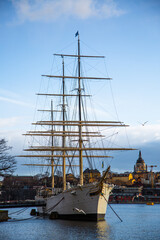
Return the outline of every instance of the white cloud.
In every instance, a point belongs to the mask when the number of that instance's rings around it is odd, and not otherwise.
[[[18,117],[12,117],[10,118],[0,118],[0,129],[2,130],[6,130],[5,127],[11,127],[19,124],[20,120],[20,118]]]
[[[18,17],[21,22],[28,21],[47,21],[45,22],[53,21],[58,18],[63,17],[70,17],[70,16],[79,18],[80,19],[86,19],[92,17],[106,18],[117,17],[122,15],[126,12],[118,8],[114,0],[101,0],[103,1],[95,0],[12,0],[12,3],[16,10],[17,14]]]
[[[30,105],[26,103],[21,101],[18,101],[14,99],[0,96],[0,101],[3,101],[11,103],[12,103],[17,105],[28,106]]]
[[[0,139],[4,138],[8,141],[8,145],[13,147],[14,155],[16,151],[17,152],[21,151],[23,149],[22,145],[24,144],[25,137],[21,134],[25,133],[25,129],[27,128],[26,122],[26,118],[22,117],[11,117],[9,118],[0,118]]]
[[[4,89],[0,88],[0,94],[1,96],[5,96],[6,98],[6,96],[10,98],[16,98],[20,96],[16,93],[9,90]]]
[[[1,101],[11,103],[17,105],[19,105],[27,107],[27,106],[30,107],[31,107],[31,105],[27,103],[20,100],[16,100],[21,98],[21,96],[20,96],[16,93],[9,90],[4,89],[0,88],[0,103]]]
[[[119,132],[119,136],[117,140],[117,141],[121,143],[121,145],[122,145],[128,141],[132,145],[136,145],[136,146],[145,144],[151,142],[160,141],[160,124],[148,124],[144,126],[138,125],[133,127],[131,126],[125,130],[124,129],[118,130]]]
[[[11,132],[15,132],[17,135],[17,132],[21,132],[21,134],[25,132],[28,126],[28,118],[27,118],[23,116],[14,116],[16,117],[0,118],[0,135],[2,138],[2,134],[5,138],[5,135],[9,136]]]

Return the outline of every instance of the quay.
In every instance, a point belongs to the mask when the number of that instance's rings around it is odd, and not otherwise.
[[[0,210],[0,222],[7,221],[8,219],[8,211],[6,210]]]
[[[15,201],[8,202],[10,201],[6,202],[0,202],[0,209],[16,208],[27,207],[38,207],[47,205],[45,204],[46,203],[42,201],[28,200],[29,201],[24,200],[26,201],[13,202]]]

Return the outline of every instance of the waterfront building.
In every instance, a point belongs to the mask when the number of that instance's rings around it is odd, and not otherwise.
[[[131,186],[133,181],[133,174],[129,172],[125,172],[127,173],[123,173],[117,174],[119,173],[113,173],[110,175],[110,179],[108,179],[109,182],[116,185],[123,186]]]
[[[91,169],[87,168],[83,173],[85,183],[87,183],[97,181],[99,180],[101,176],[100,172],[96,169]]]

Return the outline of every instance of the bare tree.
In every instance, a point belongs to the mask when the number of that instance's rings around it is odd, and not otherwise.
[[[6,174],[11,174],[15,171],[16,167],[16,161],[14,157],[9,154],[9,151],[13,148],[9,146],[7,146],[7,141],[4,139],[0,139],[0,176],[4,176]]]

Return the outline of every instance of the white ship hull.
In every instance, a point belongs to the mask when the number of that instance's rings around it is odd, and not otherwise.
[[[98,186],[94,183],[86,185],[82,186],[78,186],[74,188],[70,188],[70,189],[56,195],[45,198],[38,196],[36,198],[37,201],[41,200],[45,201],[46,205],[45,207],[40,207],[36,210],[41,214],[54,215],[55,213],[57,218],[65,219],[80,220],[87,220],[94,221],[103,220],[107,209],[107,206],[109,195],[114,185],[110,185],[103,182],[102,186]]]

